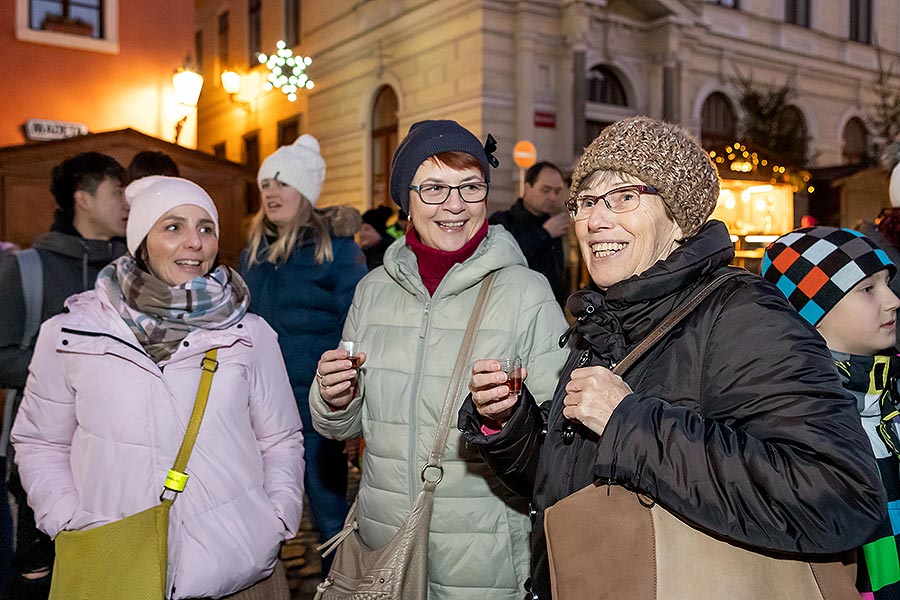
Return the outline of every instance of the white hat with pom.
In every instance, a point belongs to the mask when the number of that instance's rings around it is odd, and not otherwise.
[[[258,182],[260,186],[265,179],[274,179],[289,185],[298,191],[315,207],[324,181],[326,165],[320,153],[320,147],[317,139],[310,134],[303,134],[292,144],[288,146],[282,146],[266,158],[260,167],[258,174]]]

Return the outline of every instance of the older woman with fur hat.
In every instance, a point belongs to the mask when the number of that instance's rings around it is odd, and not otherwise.
[[[317,138],[304,133],[293,144],[280,147],[263,161],[258,173],[261,205],[250,226],[248,246],[240,257],[240,270],[251,291],[250,311],[261,316],[276,330],[304,427],[306,456],[305,488],[315,524],[322,542],[340,531],[347,513],[347,463],[342,444],[323,438],[313,429],[307,400],[318,358],[324,351],[337,345],[356,285],[367,271],[363,254],[352,238],[353,232],[338,232],[326,215],[315,208],[324,182],[326,167]]]
[[[742,564],[728,566],[720,557],[665,555],[655,544],[646,507],[655,503],[691,527],[755,552],[787,553],[796,559],[828,562],[830,556],[861,544],[878,524],[883,489],[855,413],[855,401],[842,389],[825,344],[770,283],[746,271],[733,274],[620,375],[611,371],[670,314],[729,269],[734,250],[723,222],[707,221],[718,199],[719,181],[715,167],[700,146],[683,128],[640,116],[609,125],[587,149],[575,171],[568,206],[592,284],[569,298],[568,306],[577,319],[567,336],[570,354],[553,401],[539,406],[529,396],[511,397],[504,375],[493,361],[476,361],[470,384],[471,396],[460,412],[460,429],[507,485],[534,499],[535,521],[532,533],[532,598],[707,598],[716,581],[744,571]],[[599,503],[564,530],[545,529],[545,508],[571,506],[570,494],[602,485],[598,501],[626,496],[628,512]],[[823,584],[826,597],[853,597],[853,575],[832,561],[832,577],[817,579],[804,567],[808,585]],[[729,591],[743,598],[794,598],[787,581],[761,579],[746,589]],[[572,554],[546,544],[564,535]],[[668,587],[673,574],[682,591]],[[700,572],[688,569],[701,562]]]
[[[128,253],[101,270],[94,290],[68,298],[66,312],[47,321],[40,330],[23,401],[12,434],[20,474],[39,527],[59,543],[65,534],[111,524],[161,504],[161,493],[174,500],[169,512],[165,598],[216,598],[237,593],[233,598],[289,598],[287,583],[280,569],[273,575],[281,542],[296,534],[302,513],[303,442],[301,424],[274,331],[259,317],[247,313],[249,290],[236,271],[218,263],[219,216],[211,197],[195,183],[174,177],[150,176],[132,183],[125,191],[130,208],[127,230]],[[59,552],[54,569],[51,598],[74,598],[73,590],[58,587],[75,571],[95,572],[97,581],[113,581],[123,556],[110,556],[108,561],[68,564]],[[215,364],[204,412],[185,468],[174,467],[195,406],[202,406],[201,371]]]
[[[316,385],[309,396],[315,427],[326,436],[343,440],[361,433],[366,441],[356,514],[359,535],[368,548],[382,548],[404,522],[422,485],[422,470],[429,457],[466,326],[487,274],[496,273],[471,357],[520,357],[528,373],[533,396],[549,400],[565,355],[555,342],[566,325],[546,278],[528,268],[514,238],[499,226],[488,227],[486,204],[495,159],[475,135],[454,121],[434,120],[414,124],[393,157],[390,185],[392,199],[410,215],[411,230],[385,250],[383,267],[370,272],[359,285],[344,330],[344,338],[359,341],[363,366],[356,371],[344,350],[329,350],[319,359]],[[503,487],[478,456],[469,450],[452,422],[444,456],[442,481],[437,485],[428,543],[428,597],[434,600],[520,600],[528,573],[527,502]],[[465,392],[450,391],[455,410]]]

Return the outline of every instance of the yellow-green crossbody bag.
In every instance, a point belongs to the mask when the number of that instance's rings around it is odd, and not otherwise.
[[[187,429],[173,467],[168,473],[158,505],[120,520],[88,530],[60,532],[55,541],[56,552],[51,583],[50,600],[163,600],[166,594],[167,556],[167,538],[170,509],[178,493],[183,491],[188,478],[185,469],[198,433],[207,402],[213,376],[218,366],[216,349],[207,352],[201,363],[202,373],[195,403]]]

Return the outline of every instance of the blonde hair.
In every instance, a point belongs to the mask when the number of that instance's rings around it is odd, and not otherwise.
[[[275,241],[269,245],[265,261],[274,264],[281,264],[287,261],[298,243],[304,240],[303,226],[310,226],[315,246],[315,261],[317,265],[333,261],[333,251],[328,222],[324,216],[315,210],[310,202],[301,195],[300,207],[289,230],[282,235],[278,229],[265,215],[265,209],[263,205],[253,217],[248,233],[248,244],[249,248],[248,265],[261,264],[260,251],[264,237],[274,237]]]

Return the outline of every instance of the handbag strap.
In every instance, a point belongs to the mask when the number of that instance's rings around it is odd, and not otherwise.
[[[218,370],[217,349],[208,350],[201,362],[201,376],[194,406],[187,428],[173,467],[168,472],[160,499],[163,502],[173,503],[178,494],[184,490],[188,477],[185,470],[198,434],[207,403],[214,373]],[[171,498],[165,498],[166,490],[174,493]]]
[[[462,384],[463,372],[467,364],[473,348],[476,334],[481,322],[486,306],[486,300],[496,275],[496,270],[487,275],[482,282],[474,307],[469,319],[448,387],[435,439],[428,462],[424,465],[421,471],[421,479],[426,486],[431,485],[436,486],[441,480],[443,476],[443,469],[442,464],[448,436],[451,416]],[[438,470],[438,478],[433,481],[426,478],[426,472],[430,467]]]
[[[716,289],[729,279],[745,273],[744,269],[729,269],[728,271],[718,276],[686,302],[681,305],[667,317],[631,351],[620,361],[611,369],[614,374],[621,376],[645,353],[700,304]]]

